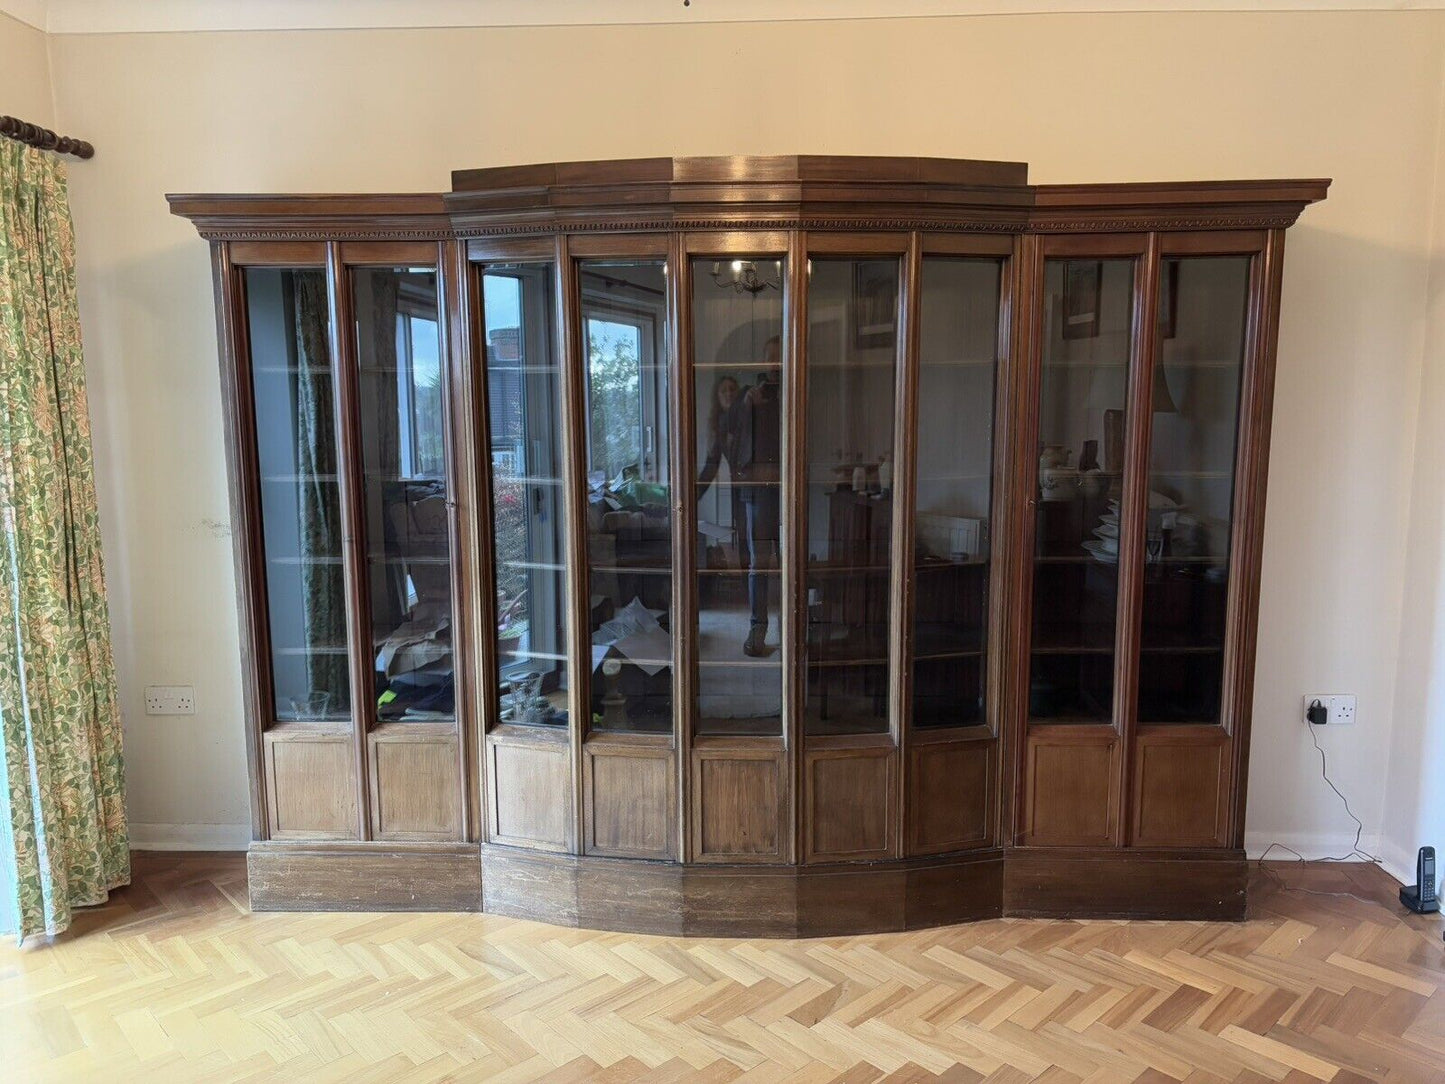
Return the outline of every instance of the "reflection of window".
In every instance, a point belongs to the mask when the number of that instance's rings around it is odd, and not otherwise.
[[[563,580],[559,376],[551,346],[551,303],[546,291],[548,269],[541,267],[487,272],[482,275],[487,371],[500,678],[505,682],[532,671],[544,674],[543,691],[553,690],[564,667],[565,639],[562,624]]]
[[[437,319],[409,311],[404,298],[397,315],[397,381],[399,432],[399,461],[401,474],[408,478],[439,477],[444,474],[444,437],[442,425],[441,371]]]
[[[588,403],[590,421],[589,471],[601,471],[609,480],[629,467],[637,467],[642,477],[651,477],[650,462],[644,464],[645,440],[642,392],[643,330],[639,323],[593,317],[585,320],[589,366]]]

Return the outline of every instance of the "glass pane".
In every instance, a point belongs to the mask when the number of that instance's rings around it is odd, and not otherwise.
[[[1131,351],[1133,259],[1049,260],[1045,264],[1043,344],[1039,406],[1039,459],[1034,558],[1030,714],[1035,719],[1056,722],[1109,722],[1112,718],[1114,653],[1118,584],[1118,516],[1123,464],[1128,365]]]
[[[783,260],[692,260],[693,363],[695,455],[700,470],[694,492],[698,532],[696,550],[698,687],[696,713],[698,734],[782,734],[781,603],[781,493]]]
[[[672,641],[669,376],[666,309],[667,281],[663,261],[629,262],[584,261],[580,266],[581,314],[585,342],[588,468],[587,489],[587,542],[592,656],[590,688],[591,725],[598,729],[671,733],[672,724]]]
[[[1238,416],[1248,306],[1249,256],[1168,259],[1161,264],[1159,348],[1153,379],[1153,414],[1139,672],[1138,719],[1144,723],[1219,723]]]
[[[805,726],[808,735],[878,733],[888,731],[891,499],[899,266],[898,260],[813,259],[811,265],[808,308],[807,393],[807,549],[805,579],[807,595]]]
[[[322,269],[248,268],[245,273],[267,593],[274,706],[279,721],[350,720],[346,613],[333,381],[329,358],[327,286]]]
[[[497,596],[498,684],[501,722],[508,724],[566,726],[568,691],[561,374],[555,340],[554,269],[548,265],[490,265],[482,271],[482,288],[490,442]]]
[[[437,274],[433,269],[371,268],[352,272],[359,394],[376,718],[380,721],[448,721],[455,719],[451,613],[451,582],[444,430],[445,400],[438,328]]]
[[[984,722],[993,418],[1001,265],[997,260],[927,257],[922,266],[917,437],[913,697],[913,721],[919,727],[968,725]]]

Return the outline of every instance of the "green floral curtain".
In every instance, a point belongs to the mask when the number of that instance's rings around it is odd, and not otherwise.
[[[57,933],[69,925],[73,907],[102,903],[110,889],[130,880],[121,735],[104,582],[75,284],[74,246],[64,163],[51,154],[0,137],[0,734],[0,834],[5,835],[0,884],[13,895],[8,907],[20,937]]]

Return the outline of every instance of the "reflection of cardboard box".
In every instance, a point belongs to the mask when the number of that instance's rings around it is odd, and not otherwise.
[[[946,560],[972,560],[981,556],[986,530],[985,521],[979,518],[959,517],[920,512],[917,519],[916,544],[925,555]]]

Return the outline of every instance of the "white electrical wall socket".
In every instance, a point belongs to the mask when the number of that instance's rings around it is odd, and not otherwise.
[[[1325,727],[1352,725],[1356,722],[1356,696],[1352,694],[1307,694],[1302,699],[1302,718],[1309,726],[1308,709],[1317,699],[1327,712]]]
[[[146,715],[195,715],[195,702],[193,686],[148,686],[145,690]]]

